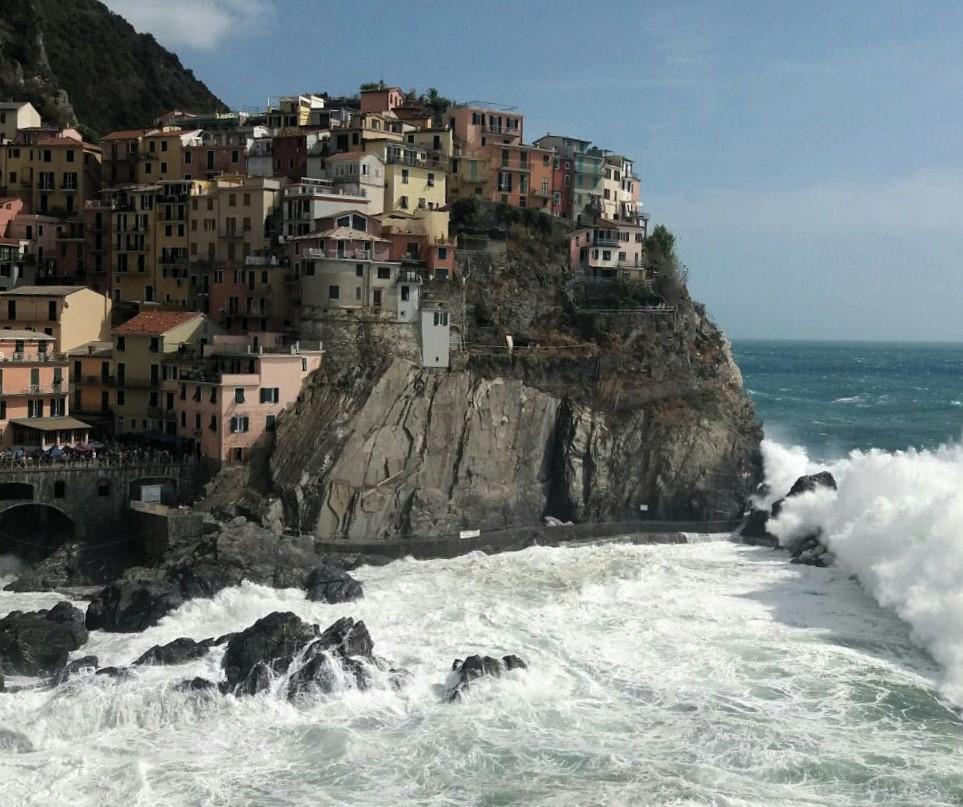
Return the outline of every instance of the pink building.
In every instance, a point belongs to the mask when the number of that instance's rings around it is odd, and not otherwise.
[[[384,82],[379,82],[379,86],[360,90],[361,102],[361,113],[374,113],[389,112],[405,104],[404,92],[398,87],[391,87],[385,86]]]
[[[425,233],[410,233],[390,231],[383,233],[390,243],[389,260],[400,262],[407,267],[423,270],[429,279],[447,279],[454,276],[454,245],[448,240],[441,242],[432,242],[429,235]]]
[[[645,221],[636,224],[626,221],[610,221],[599,218],[593,224],[576,230],[570,238],[570,259],[573,272],[582,272],[590,279],[624,279],[641,280],[645,279],[644,259]]]
[[[455,143],[461,154],[473,155],[482,147],[488,145],[520,145],[523,141],[523,117],[520,113],[474,106],[463,106],[450,109],[448,115],[450,126],[454,133]]]
[[[66,356],[55,353],[55,338],[32,330],[0,330],[0,443],[5,449],[14,446],[47,448],[53,445],[72,445],[78,442],[86,442],[90,426],[68,417],[69,365]]]
[[[244,335],[214,335],[210,342],[192,352],[186,351],[178,360],[178,379],[165,382],[165,388],[173,398],[177,421],[177,435],[191,442],[199,455],[220,462],[246,462],[253,450],[268,443],[278,416],[297,399],[308,376],[321,367],[323,353],[320,344],[282,344],[279,334],[260,333]]]
[[[29,241],[26,260],[34,265],[37,277],[56,275],[57,268],[59,219],[49,216],[21,212],[15,216],[8,226],[7,238]]]
[[[17,215],[21,213],[23,209],[23,201],[16,197],[2,197],[0,200],[0,237],[6,237],[9,225]]]

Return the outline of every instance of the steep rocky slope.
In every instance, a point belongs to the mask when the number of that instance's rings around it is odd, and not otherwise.
[[[583,521],[638,518],[641,504],[658,517],[721,519],[741,514],[747,493],[758,480],[760,430],[724,337],[684,292],[675,313],[603,313],[581,310],[569,303],[564,289],[569,278],[559,233],[511,226],[503,251],[482,255],[466,287],[468,353],[458,354],[452,370],[422,369],[415,361],[418,346],[407,343],[399,327],[352,317],[314,323],[327,348],[326,367],[306,390],[301,402],[281,418],[270,463],[269,497],[279,496],[287,525],[324,538],[378,539],[444,534],[469,527],[489,529],[537,523],[546,515]],[[455,312],[462,306],[458,284],[432,284],[426,293],[449,297]],[[502,347],[509,332],[518,346],[511,354]]]
[[[224,108],[224,104],[171,53],[159,45],[151,35],[139,34],[121,17],[96,0],[4,0],[0,6],[0,100],[30,100],[47,121],[63,125],[81,123],[100,135],[112,130],[145,125],[160,114],[171,109],[206,111]]]

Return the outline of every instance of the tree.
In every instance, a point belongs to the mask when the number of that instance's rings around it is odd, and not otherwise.
[[[645,242],[645,265],[647,275],[652,279],[653,289],[671,305],[677,305],[688,297],[686,285],[688,272],[686,268],[680,265],[675,252],[676,237],[662,224],[655,227]]]

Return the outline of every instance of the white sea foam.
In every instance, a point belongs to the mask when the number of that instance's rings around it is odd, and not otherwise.
[[[845,458],[819,467],[810,462],[803,449],[765,442],[765,467],[775,490],[783,494],[794,477],[823,467],[831,471],[838,483],[838,492],[823,488],[785,501],[778,518],[770,521],[769,529],[783,542],[821,528],[825,539],[843,567],[854,572],[881,605],[892,609],[912,627],[914,638],[928,649],[945,670],[946,694],[959,705],[963,705],[963,445],[944,446],[934,451],[852,452]]]
[[[242,698],[188,695],[174,690],[175,682],[197,675],[219,678],[222,649],[189,665],[140,669],[127,682],[84,675],[55,690],[0,696],[0,725],[25,735],[36,751],[22,754],[0,751],[1,804],[7,807],[42,805],[367,805],[702,805],[951,805],[963,799],[959,756],[963,727],[938,698],[936,665],[910,642],[906,625],[876,604],[844,571],[790,566],[779,552],[718,541],[692,545],[531,548],[522,552],[362,568],[356,573],[367,589],[364,601],[334,606],[306,601],[302,592],[246,585],[186,604],[143,635],[94,634],[79,654],[96,653],[104,663],[128,664],[150,645],[182,636],[201,638],[242,628],[273,610],[290,610],[324,626],[345,614],[367,622],[379,654],[410,670],[411,683],[398,692],[382,681],[371,692],[345,687],[332,695],[293,704],[276,695]],[[443,703],[441,690],[452,660],[471,652],[522,655],[530,669],[478,684],[460,704]]]

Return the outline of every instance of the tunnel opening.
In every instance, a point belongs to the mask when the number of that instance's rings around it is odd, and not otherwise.
[[[12,555],[25,562],[34,563],[44,560],[65,543],[75,537],[76,525],[64,512],[52,506],[40,503],[27,503],[6,509],[0,515],[0,555]]]

